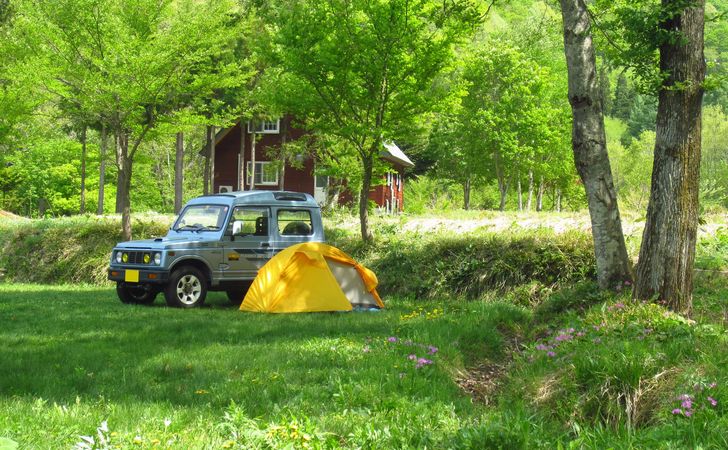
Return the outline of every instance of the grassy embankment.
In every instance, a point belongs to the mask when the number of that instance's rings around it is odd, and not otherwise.
[[[728,392],[725,283],[703,280],[695,292],[695,323],[670,313],[659,305],[633,304],[625,297],[599,294],[588,281],[567,289],[566,285],[591,276],[588,239],[577,232],[559,236],[544,232],[423,236],[402,235],[394,225],[373,248],[361,248],[347,231],[329,230],[330,238],[377,269],[388,308],[377,313],[270,316],[240,313],[226,305],[222,296],[212,294],[209,308],[191,311],[121,305],[110,286],[89,287],[0,284],[0,436],[19,442],[21,448],[70,448],[88,435],[121,448],[506,448],[606,447],[721,448],[728,446]],[[59,223],[6,225],[2,237],[14,233],[12,252],[5,237],[3,262],[10,275],[20,273],[7,264],[35,254],[33,239],[48,242],[45,234]],[[703,241],[700,260],[722,269],[726,254],[721,237]],[[71,265],[105,239],[87,229],[81,248],[60,267]],[[54,230],[67,244],[41,246],[61,253],[77,240]],[[45,268],[46,273],[61,274],[66,270]],[[14,241],[24,232],[31,240]]]

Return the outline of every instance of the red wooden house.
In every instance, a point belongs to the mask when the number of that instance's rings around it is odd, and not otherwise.
[[[241,190],[250,190],[252,186],[251,174],[253,147],[255,151],[255,172],[254,189],[259,190],[286,190],[309,193],[321,204],[327,200],[328,179],[324,176],[315,176],[315,157],[306,157],[301,160],[300,168],[289,165],[281,168],[279,163],[269,155],[271,148],[277,148],[285,142],[302,138],[307,132],[292,125],[290,117],[285,117],[278,120],[255,122],[255,143],[253,143],[253,124],[249,122],[241,127],[240,123],[216,133],[212,183],[214,193]],[[386,143],[380,157],[391,165],[392,172],[386,174],[385,183],[374,188],[369,196],[377,206],[388,212],[398,212],[403,211],[404,169],[414,165],[404,153],[393,143]],[[346,201],[346,196],[342,196],[342,200]]]

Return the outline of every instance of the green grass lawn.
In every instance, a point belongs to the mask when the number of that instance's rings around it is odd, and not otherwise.
[[[467,333],[477,333],[476,318],[484,320],[484,306],[418,309],[406,302],[390,301],[385,312],[273,315],[243,313],[228,305],[221,295],[212,294],[207,309],[181,310],[160,306],[138,307],[120,304],[112,289],[29,285],[0,285],[0,341],[0,435],[20,442],[20,448],[71,448],[84,435],[97,436],[97,428],[106,421],[109,432],[102,432],[113,444],[124,448],[139,444],[142,448],[184,448],[313,447],[351,447],[390,448],[440,446],[479,412],[453,381],[452,372],[463,365],[458,341]],[[408,359],[410,354],[433,361],[417,367],[417,361]],[[499,346],[498,333],[491,332],[492,347]],[[454,326],[458,318],[465,318],[473,312],[477,315]],[[523,314],[514,309],[514,319]]]
[[[6,438],[18,443],[20,449],[75,448],[369,448],[373,449],[426,448],[725,448],[728,444],[728,351],[726,327],[728,289],[720,280],[696,288],[694,323],[672,314],[659,305],[631,304],[625,297],[600,294],[588,286],[556,293],[538,306],[525,308],[502,301],[412,300],[385,297],[387,309],[380,312],[267,315],[238,312],[220,294],[211,294],[207,308],[181,311],[157,304],[150,307],[121,305],[112,288],[0,284],[0,450]],[[476,402],[457,385],[465,377],[489,402]],[[84,436],[94,437],[94,445],[82,446]],[[495,380],[497,390],[484,389]]]

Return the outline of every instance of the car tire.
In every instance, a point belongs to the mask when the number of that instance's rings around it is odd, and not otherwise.
[[[173,271],[164,292],[167,305],[172,307],[187,308],[199,307],[203,305],[207,294],[207,280],[205,276],[201,271],[194,267],[188,266],[184,266]]]
[[[153,303],[159,291],[153,287],[148,285],[133,285],[123,282],[117,282],[117,286],[116,288],[117,294],[121,302],[127,304],[142,304],[147,305]]]
[[[252,282],[247,282],[244,287],[233,289],[226,290],[227,297],[231,305],[240,306]]]

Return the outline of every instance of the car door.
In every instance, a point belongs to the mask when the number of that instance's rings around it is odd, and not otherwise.
[[[273,253],[270,244],[270,212],[268,207],[252,206],[236,206],[233,210],[223,242],[223,280],[232,280],[251,279],[256,276],[259,269],[271,258]]]

